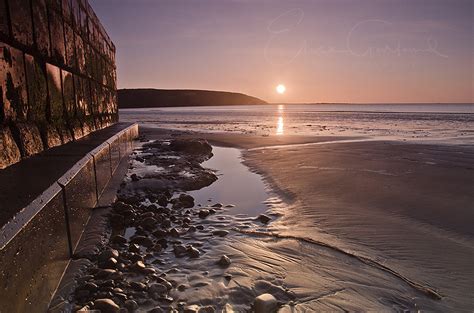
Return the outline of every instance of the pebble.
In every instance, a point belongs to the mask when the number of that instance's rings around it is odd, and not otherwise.
[[[143,283],[139,282],[131,282],[130,285],[131,288],[135,290],[140,291],[144,290],[148,287]]]
[[[221,256],[221,257],[217,263],[219,265],[224,267],[228,267],[231,263],[231,261],[229,257],[225,255]]]
[[[142,261],[138,261],[136,262],[132,265],[130,267],[131,270],[136,272],[140,272],[145,269],[145,265]]]
[[[204,219],[205,218],[210,214],[209,210],[205,209],[201,209],[198,214],[200,218]]]
[[[137,244],[130,244],[128,250],[131,252],[139,253],[140,251],[140,246]]]
[[[106,250],[99,254],[98,259],[99,262],[105,262],[111,258],[117,259],[119,257],[119,253],[118,250],[112,249],[106,249]]]
[[[261,223],[266,224],[271,220],[271,218],[264,214],[262,214],[258,216],[257,219],[257,221],[258,219]]]
[[[273,295],[267,293],[265,294],[260,295],[254,299],[254,309],[255,313],[272,313],[277,311],[278,305],[277,301]]]
[[[136,311],[138,308],[139,307],[137,302],[133,300],[126,300],[124,304],[125,307],[130,313]]]
[[[200,251],[197,249],[193,247],[190,247],[188,250],[188,255],[192,258],[198,258],[200,254]]]
[[[223,237],[229,234],[229,231],[223,230],[216,230],[212,232],[213,235]]]
[[[212,207],[216,208],[220,208],[224,206],[220,203],[215,203],[217,204],[212,205]]]
[[[117,264],[117,260],[114,258],[109,258],[109,259],[105,261],[100,263],[100,267],[104,269],[115,269]]]
[[[199,306],[195,305],[189,305],[184,308],[183,313],[197,313],[199,309]]]
[[[117,235],[113,237],[111,241],[113,241],[111,242],[119,245],[123,245],[127,243],[127,239],[123,236],[121,235]]]
[[[95,308],[101,311],[101,313],[118,313],[120,310],[120,308],[113,300],[109,299],[98,299],[94,301],[94,308]]]
[[[174,246],[173,251],[176,257],[180,257],[184,256],[187,252],[187,248],[183,245],[179,244]]]
[[[149,293],[157,293],[161,295],[162,294],[166,293],[168,289],[166,286],[160,283],[155,283],[151,285],[150,284],[149,290],[148,288]]]

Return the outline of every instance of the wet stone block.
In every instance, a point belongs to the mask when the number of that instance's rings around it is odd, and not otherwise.
[[[71,131],[68,126],[69,125],[63,124],[61,124],[57,126],[57,130],[61,139],[62,144],[65,144],[74,140],[74,138]]]
[[[75,31],[79,31],[80,21],[80,11],[79,0],[72,0],[71,3],[72,17],[72,21],[75,27]]]
[[[60,135],[57,129],[53,126],[49,124],[45,124],[40,127],[40,130],[43,136],[44,140],[44,144],[45,144],[47,148],[50,148],[61,145],[62,143]]]
[[[84,43],[82,37],[81,37],[77,35],[75,36],[76,50],[76,55],[77,67],[80,73],[85,74],[86,66],[85,62],[85,58]]]
[[[52,295],[58,284],[68,260],[68,247],[63,200],[60,189],[58,185],[55,189],[51,188],[42,195],[40,201],[30,205],[25,209],[38,212],[5,247],[3,242],[0,251],[0,298],[2,312],[46,312]]]
[[[51,57],[57,62],[62,65],[65,64],[65,49],[64,36],[63,29],[62,18],[55,10],[50,10],[49,13],[50,28],[51,40]]]
[[[79,29],[80,27],[80,32],[84,39],[87,39],[88,37],[88,31],[87,26],[88,24],[87,19],[87,15],[86,11],[81,8],[80,11],[80,22]]]
[[[26,78],[24,70],[24,64],[23,53],[19,50],[13,48],[5,44],[0,42],[0,85],[2,100],[0,111],[0,122],[10,120],[25,120],[27,115],[28,109],[26,85]]]
[[[105,144],[100,147],[94,151],[94,157],[95,167],[97,179],[97,188],[99,195],[102,193],[109,181],[112,175],[111,170],[110,156],[110,152],[109,145]]]
[[[70,0],[62,0],[62,14],[65,22],[70,24],[72,22],[72,18],[71,14],[72,12],[71,7]]]
[[[74,75],[74,82],[75,96],[76,116],[79,120],[83,121],[86,115],[87,109],[87,108],[84,96],[84,91],[83,80],[80,76]]]
[[[72,68],[76,67],[75,43],[73,28],[67,24],[65,24],[65,33],[66,43],[65,41],[66,48],[66,52],[67,66],[71,67]]]
[[[0,170],[6,167],[19,161],[21,156],[20,151],[16,144],[14,140],[11,132],[9,128],[0,126]]]
[[[14,128],[14,132],[20,140],[20,152],[23,157],[28,157],[37,153],[43,151],[43,145],[40,133],[36,125],[29,123],[16,123]]]
[[[111,164],[112,172],[114,172],[118,166],[120,162],[121,156],[120,148],[120,144],[118,140],[113,140],[115,141],[110,142],[110,146]]]
[[[46,3],[45,0],[32,0],[32,7],[34,26],[35,24],[34,30],[35,40],[37,49],[43,57],[48,57],[50,53],[50,47],[49,34]]]
[[[63,101],[61,87],[61,78],[60,69],[55,66],[50,64],[46,64],[47,78],[48,87],[49,95],[49,110],[50,114],[49,119],[52,124],[60,124],[63,120]]]
[[[10,16],[11,20],[12,32],[13,36],[17,41],[26,46],[31,47],[33,43],[33,34],[31,13],[29,0],[16,0],[14,1],[9,1]]]
[[[46,69],[45,64],[41,64],[36,61],[33,56],[25,54],[26,70],[28,86],[28,95],[29,105],[28,116],[28,120],[38,122],[45,122],[47,117],[46,115],[47,105],[47,96],[48,96],[46,76]]]
[[[5,36],[9,36],[9,32],[8,21],[6,4],[6,0],[0,0],[0,34],[2,34]]]
[[[75,116],[75,100],[74,83],[74,79],[72,73],[62,70],[62,81],[63,91],[64,103],[66,111],[66,115],[68,120],[72,120]]]
[[[78,119],[74,119],[74,120],[69,121],[69,128],[71,129],[74,139],[76,140],[84,136],[82,125],[80,121]]]
[[[88,220],[90,214],[97,201],[96,193],[94,165],[92,157],[86,157],[80,161],[67,173],[57,182],[64,186],[63,191],[65,192],[66,206],[68,211],[71,236],[71,241],[74,247],[75,247]]]

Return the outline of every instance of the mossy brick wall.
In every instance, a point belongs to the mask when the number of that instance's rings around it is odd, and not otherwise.
[[[25,158],[49,148],[75,140],[95,130],[103,128],[118,120],[116,90],[115,45],[111,41],[87,0],[0,0],[0,170]]]

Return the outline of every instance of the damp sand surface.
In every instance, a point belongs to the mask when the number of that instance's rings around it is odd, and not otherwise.
[[[260,137],[235,134],[183,134],[175,132],[175,136],[203,136],[216,146],[239,146],[245,164],[252,172],[261,174],[268,191],[278,195],[268,206],[267,214],[274,219],[267,227],[248,221],[235,227],[232,222],[228,226],[236,231],[214,246],[211,252],[227,253],[234,261],[227,271],[235,277],[226,287],[250,297],[261,285],[270,284],[267,289],[281,288],[283,307],[298,311],[317,310],[391,310],[470,311],[473,306],[474,271],[471,265],[474,259],[474,234],[471,226],[474,219],[474,197],[471,192],[474,188],[474,148],[470,145],[435,145],[373,140],[336,143],[331,141],[347,138],[313,138],[313,146],[310,137],[296,136],[272,136]],[[160,130],[143,129],[145,134],[160,136]],[[327,140],[332,142],[326,145],[319,142]]]

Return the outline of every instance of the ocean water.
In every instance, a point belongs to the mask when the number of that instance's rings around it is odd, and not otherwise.
[[[364,136],[375,138],[432,142],[439,142],[457,144],[469,144],[474,142],[474,104],[339,104],[335,105],[323,104],[278,104],[274,105],[244,106],[198,107],[131,109],[120,109],[120,120],[125,121],[139,121],[146,126],[185,130],[195,130],[209,132],[233,132],[263,135],[307,135],[330,136]]]

